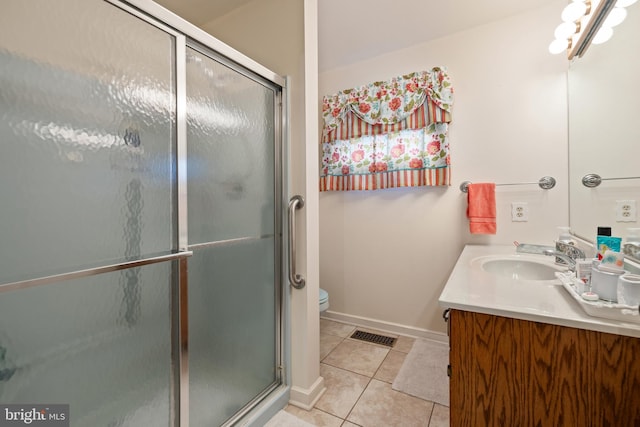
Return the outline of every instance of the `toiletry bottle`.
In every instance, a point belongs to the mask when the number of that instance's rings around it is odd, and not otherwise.
[[[608,250],[611,250],[618,253],[621,249],[621,237],[611,237],[611,227],[598,227],[598,233],[596,237],[596,241],[597,259],[602,260],[605,252]]]
[[[601,226],[597,227],[597,236],[611,236],[611,227],[604,227]]]
[[[576,260],[576,273],[577,279],[575,283],[576,285],[576,290],[580,296],[583,292],[587,292],[591,290],[591,280],[592,264],[592,260]]]
[[[611,236],[611,227],[608,227],[598,226],[597,229],[595,249],[596,249],[596,259],[601,260],[603,256],[604,252],[605,251],[601,251],[601,236]]]
[[[555,243],[555,247],[556,251],[566,254],[568,253],[567,246],[575,246],[576,242],[572,237],[570,233],[570,227],[558,227],[559,232],[559,236]],[[556,256],[555,263],[561,265],[566,265],[566,262],[562,259]]]

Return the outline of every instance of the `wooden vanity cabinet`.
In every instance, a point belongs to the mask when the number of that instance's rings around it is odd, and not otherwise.
[[[640,426],[640,339],[631,337],[452,309],[449,314],[450,348],[450,425],[455,427],[508,426],[572,427],[607,426]]]

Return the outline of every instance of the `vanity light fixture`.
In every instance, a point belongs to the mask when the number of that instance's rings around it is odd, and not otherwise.
[[[610,27],[603,27],[595,34],[596,35],[592,38],[591,43],[596,45],[601,44],[609,40],[613,35],[613,29]]]
[[[556,29],[554,33],[555,39],[549,46],[550,53],[557,54],[567,51],[569,60],[583,55],[591,43],[598,44],[605,42],[613,36],[613,28],[624,20],[627,14],[626,8],[638,0],[574,0],[563,9],[561,16],[563,22]]]

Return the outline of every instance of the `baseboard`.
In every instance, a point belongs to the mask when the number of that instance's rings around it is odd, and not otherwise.
[[[393,334],[413,337],[418,338],[423,338],[445,343],[448,343],[448,336],[444,333],[432,331],[394,323],[336,312],[328,310],[320,314],[324,318],[363,327],[375,329]]]
[[[303,389],[296,386],[292,386],[290,392],[290,398],[289,402],[290,404],[308,411],[311,410],[322,395],[326,390],[323,377],[319,377],[309,389]]]

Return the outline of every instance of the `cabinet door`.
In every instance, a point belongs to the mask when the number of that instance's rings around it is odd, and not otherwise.
[[[635,426],[640,425],[640,375],[640,339],[597,332],[464,311],[452,310],[450,314],[451,426]]]

